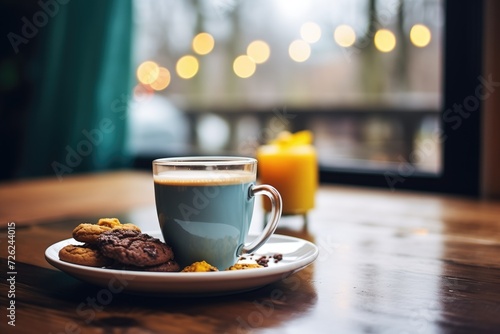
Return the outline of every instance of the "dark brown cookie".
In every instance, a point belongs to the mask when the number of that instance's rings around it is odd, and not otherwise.
[[[156,266],[148,267],[143,268],[144,271],[155,272],[176,272],[180,271],[180,266],[173,260],[171,260],[167,262]]]
[[[171,248],[160,240],[134,230],[122,229],[114,229],[101,234],[97,240],[97,244],[102,253],[106,256],[126,265],[130,265],[140,267],[147,267],[156,266],[174,259],[173,258],[173,252]]]
[[[126,270],[140,271],[153,272],[179,272],[180,268],[178,264],[174,260],[170,260],[169,262],[163,263],[159,265],[146,267],[140,267],[128,265],[124,265],[119,263],[115,263],[113,266],[109,267],[113,269]]]

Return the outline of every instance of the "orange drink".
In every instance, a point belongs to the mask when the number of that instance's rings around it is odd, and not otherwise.
[[[315,149],[312,145],[312,134],[308,131],[302,131],[295,134],[291,134],[287,132],[281,134],[278,138],[267,145],[260,146],[257,151],[258,169],[258,176],[261,183],[271,184],[280,192],[283,202],[283,214],[295,215],[296,214],[304,214],[315,206],[315,194],[318,184],[318,174],[317,157]],[[264,201],[264,209],[270,212],[270,202]]]

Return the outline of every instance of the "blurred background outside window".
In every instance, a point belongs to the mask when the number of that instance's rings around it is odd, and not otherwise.
[[[373,171],[391,170],[403,162],[412,164],[416,171],[426,174],[438,174],[442,169],[442,146],[433,139],[440,128],[440,113],[442,106],[443,1],[437,0],[319,0],[303,1],[299,0],[213,1],[206,0],[174,1],[139,0],[134,2],[134,64],[136,79],[130,111],[129,148],[134,156],[149,166],[153,157],[186,154],[224,154],[253,155],[257,146],[273,138],[282,130],[295,131],[307,129],[313,131],[321,168]]]

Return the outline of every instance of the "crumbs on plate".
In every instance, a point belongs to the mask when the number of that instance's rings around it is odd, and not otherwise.
[[[215,267],[211,265],[205,261],[200,261],[198,262],[194,262],[194,263],[190,265],[185,267],[182,271],[183,272],[207,272],[220,271]]]
[[[255,262],[262,267],[268,267],[269,263],[269,261],[276,263],[280,262],[283,258],[283,254],[277,253],[273,255],[260,255],[250,254],[248,257],[244,256],[240,257],[240,261],[245,260],[254,260],[255,257],[258,256]]]

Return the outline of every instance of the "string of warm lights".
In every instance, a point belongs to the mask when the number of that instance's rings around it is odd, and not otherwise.
[[[192,49],[196,55],[187,54],[179,58],[176,64],[175,71],[180,78],[185,79],[193,78],[199,71],[199,63],[198,56],[205,56],[212,52],[215,46],[215,40],[213,36],[205,31],[196,35],[192,41]],[[271,49],[266,41],[256,40],[247,45],[246,54],[238,55],[233,62],[233,71],[239,78],[249,78],[256,72],[257,66],[266,62],[270,58]],[[160,91],[166,89],[171,81],[171,74],[169,70],[148,59],[137,67],[137,78],[143,89],[150,91]],[[293,41],[289,44],[288,53],[290,58],[296,62],[305,62],[311,57],[311,44],[315,43],[320,40],[322,33],[321,27],[317,23],[307,22],[301,26],[300,33],[301,38]],[[395,35],[391,30],[383,28],[378,30],[374,35],[373,40],[376,50],[387,54],[395,49],[397,40]],[[356,44],[357,37],[355,31],[351,26],[343,24],[336,27],[333,34],[334,41],[341,47],[348,48]],[[410,30],[409,37],[412,44],[420,48],[426,47],[430,43],[432,36],[430,29],[422,24],[414,24]]]

